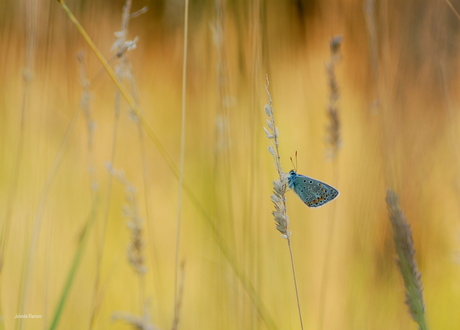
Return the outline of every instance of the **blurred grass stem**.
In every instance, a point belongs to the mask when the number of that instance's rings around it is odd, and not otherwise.
[[[179,291],[179,261],[180,239],[181,221],[182,201],[183,189],[184,173],[185,151],[186,106],[187,68],[187,58],[188,36],[189,1],[185,0],[184,21],[183,55],[182,72],[182,93],[181,116],[181,127],[180,150],[178,196],[176,231],[175,272],[174,306],[174,327],[178,327],[180,306]]]
[[[340,99],[340,91],[338,82],[336,76],[335,69],[337,64],[341,59],[341,54],[340,50],[343,37],[339,35],[334,37],[330,41],[330,49],[331,55],[330,59],[326,64],[326,72],[328,80],[329,94],[328,104],[326,108],[326,113],[330,122],[327,128],[327,135],[326,140],[329,145],[328,155],[333,162],[334,171],[334,182],[338,183],[339,174],[338,157],[338,153],[341,146],[341,119],[340,121],[338,102]],[[319,305],[320,311],[320,324],[319,329],[323,329],[326,314],[327,296],[327,290],[329,283],[330,264],[335,233],[335,216],[336,204],[330,206],[330,214],[327,226],[327,231],[325,253],[321,280]]]

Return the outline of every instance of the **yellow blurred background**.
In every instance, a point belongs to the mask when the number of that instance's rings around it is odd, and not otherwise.
[[[281,162],[286,173],[293,168],[289,158],[298,153],[298,172],[329,183],[340,190],[340,198],[319,209],[308,209],[292,191],[287,193],[294,260],[304,329],[416,329],[405,304],[405,289],[395,261],[392,233],[385,203],[386,188],[395,189],[412,229],[424,290],[427,322],[432,329],[460,329],[459,200],[460,130],[458,95],[459,20],[447,2],[411,1],[193,1],[189,2],[186,95],[184,183],[189,189],[179,194],[179,182],[167,159],[145,127],[150,126],[177,167],[180,163],[184,12],[184,1],[133,1],[131,13],[148,6],[148,11],[130,20],[125,40],[138,38],[137,47],[117,57],[112,47],[121,28],[123,1],[68,1],[68,6],[113,68],[124,68],[121,79],[139,105],[145,121],[140,123],[58,1],[6,1],[0,7],[0,180],[1,221],[0,326],[5,329],[44,329],[56,324],[57,329],[129,329],[142,318],[159,329],[300,329],[288,243],[275,228],[270,197],[277,174],[265,135],[266,74],[280,136]],[[342,35],[341,57],[335,72],[340,89],[339,109],[341,147],[333,158],[327,156],[329,84],[325,66],[331,59],[329,41],[335,35]],[[133,242],[132,219],[138,219],[141,261],[147,272],[138,273],[128,259],[128,246]],[[40,318],[16,318],[30,313]],[[76,60],[83,50],[83,61]]]

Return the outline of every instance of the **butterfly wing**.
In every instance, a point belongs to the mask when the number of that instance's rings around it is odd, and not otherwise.
[[[294,178],[292,175],[290,182],[290,186],[305,204],[310,207],[320,207],[333,200],[339,195],[339,191],[333,187],[325,183],[315,179],[302,175],[296,174]]]

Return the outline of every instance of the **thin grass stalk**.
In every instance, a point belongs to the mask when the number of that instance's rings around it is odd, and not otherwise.
[[[342,36],[335,36],[330,41],[331,58],[326,65],[326,72],[328,80],[329,92],[329,97],[328,104],[326,108],[326,112],[329,122],[327,129],[327,135],[326,140],[329,146],[328,155],[334,163],[335,182],[338,182],[339,173],[338,170],[338,152],[341,146],[341,120],[340,120],[338,103],[340,99],[340,90],[335,71],[336,65],[341,59],[340,49],[342,40]],[[328,223],[327,233],[324,262],[322,272],[322,281],[320,287],[320,297],[319,306],[320,324],[319,329],[323,329],[326,311],[326,304],[327,290],[329,282],[329,277],[330,263],[332,251],[332,245],[334,241],[335,223],[335,214],[336,206],[330,207],[330,215]]]
[[[378,34],[376,20],[376,0],[367,0],[363,2],[364,16],[366,24],[368,35],[369,44],[370,62],[377,92],[376,100],[376,104],[380,104],[380,82],[379,59]]]
[[[448,119],[453,124],[450,130],[452,152],[455,156],[458,164],[460,164],[460,151],[457,145],[460,140],[460,132],[459,128],[457,124],[459,116],[457,111],[457,107],[455,98],[449,91],[449,74],[450,68],[447,61],[440,59],[439,64],[439,69],[442,83],[442,87],[443,95],[445,100]],[[452,4],[449,0],[445,0],[450,9],[456,17],[459,22],[460,20],[460,15],[458,11],[454,8]],[[460,185],[460,177],[456,174],[456,191],[458,192]],[[443,55],[447,57],[447,53]]]
[[[181,220],[182,204],[183,188],[184,174],[185,152],[185,139],[186,117],[186,108],[187,64],[188,33],[189,1],[185,0],[184,21],[183,53],[182,74],[182,93],[181,116],[181,129],[180,150],[178,195],[177,218],[176,225],[175,270],[174,293],[174,321],[179,319],[179,276],[179,262],[180,242]]]
[[[86,224],[73,259],[71,267],[68,274],[55,311],[53,317],[52,322],[49,328],[51,330],[53,330],[57,328],[61,316],[69,295],[71,287],[74,281],[75,275],[78,269],[89,235],[91,228],[95,221],[97,217],[98,200],[94,199],[90,212],[87,218]]]
[[[260,92],[261,86],[260,82],[263,77],[262,63],[269,64],[266,57],[263,61],[262,51],[263,45],[268,45],[263,40],[261,27],[264,23],[261,17],[264,11],[262,3],[266,3],[265,1],[255,0],[248,3],[249,26],[247,34],[248,38],[250,64],[247,68],[248,82],[249,93],[248,104],[250,109],[259,109],[260,105]],[[260,187],[260,180],[256,174],[261,165],[258,152],[260,142],[258,136],[260,127],[259,120],[259,114],[254,113],[250,120],[250,131],[251,135],[248,145],[247,157],[250,167],[246,181],[247,196],[258,196]],[[254,211],[258,212],[258,207],[259,199],[253,198],[247,198],[247,215],[248,219],[254,216]],[[251,253],[247,258],[250,265],[257,267],[259,260],[259,254]],[[246,241],[253,242],[251,238],[253,227],[249,222],[246,226],[250,226],[245,234],[247,236]],[[260,229],[264,224],[257,223],[257,228]],[[244,306],[241,306],[242,313],[244,313]],[[253,323],[258,322],[253,316]]]
[[[293,254],[291,246],[291,237],[292,233],[289,227],[289,218],[287,214],[286,198],[287,182],[288,175],[283,171],[281,166],[278,137],[279,137],[279,131],[276,125],[275,121],[273,105],[271,95],[269,92],[269,84],[268,77],[267,75],[266,90],[268,100],[268,104],[265,105],[265,112],[268,117],[267,122],[268,129],[264,127],[267,138],[274,142],[267,148],[274,159],[279,178],[273,181],[274,190],[271,198],[276,210],[272,212],[276,224],[276,228],[287,241],[290,258],[297,303],[300,324],[302,329],[304,329],[301,309],[294,262]]]
[[[452,5],[451,1],[447,0],[445,0],[445,1],[454,14],[457,18],[459,21],[460,19],[460,15],[453,5]]]
[[[415,251],[411,227],[399,205],[397,194],[388,188],[386,199],[389,214],[389,218],[392,225],[394,242],[397,256],[397,262],[399,270],[403,278],[406,291],[406,304],[408,307],[409,313],[414,321],[418,324],[419,330],[427,330],[427,325],[425,315],[425,307],[423,295],[423,289],[421,277],[415,258]]]
[[[14,211],[14,206],[16,201],[21,170],[23,163],[25,140],[25,132],[27,117],[27,113],[30,106],[32,84],[34,75],[38,25],[37,19],[38,15],[38,2],[26,3],[26,28],[25,55],[23,73],[22,75],[24,88],[22,95],[22,102],[20,116],[19,139],[16,148],[16,152],[13,158],[13,169],[12,178],[7,197],[5,218],[1,225],[0,260],[0,275],[1,277],[5,257],[7,253],[11,222]],[[17,309],[20,314],[24,313],[27,296],[29,289],[32,266],[33,260],[24,258],[25,264],[21,278],[22,287]],[[21,328],[24,322],[21,318],[19,321],[19,328]],[[34,251],[37,247],[30,244],[29,248]],[[30,228],[30,222],[24,226]],[[29,250],[29,259],[33,252]],[[32,232],[32,237],[38,235]],[[25,241],[29,240],[26,236]],[[24,231],[25,235],[28,232]],[[26,254],[26,248],[24,254]]]
[[[177,301],[176,300],[177,305],[175,308],[176,312],[174,315],[174,317],[171,330],[175,330],[179,329],[180,315],[180,311],[182,306],[185,278],[185,261],[183,260],[180,265],[180,271],[181,275],[179,281],[179,286],[178,290]]]

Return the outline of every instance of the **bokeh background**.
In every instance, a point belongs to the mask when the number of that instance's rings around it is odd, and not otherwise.
[[[148,6],[148,11],[129,21],[126,40],[138,38],[137,47],[119,57],[111,49],[121,29],[123,1],[67,1],[70,8],[137,101],[145,122],[139,122],[69,17],[57,1],[1,1],[0,5],[0,191],[1,219],[0,328],[44,329],[56,322],[58,329],[128,329],[141,320],[160,329],[297,329],[300,325],[287,242],[275,228],[270,197],[277,174],[264,132],[267,74],[280,138],[281,161],[286,172],[293,168],[289,158],[298,153],[297,172],[325,181],[341,190],[339,199],[319,209],[308,209],[292,191],[287,194],[294,261],[304,329],[417,329],[405,306],[404,284],[396,266],[392,234],[385,203],[386,187],[395,190],[413,231],[418,266],[422,275],[428,324],[433,329],[460,329],[459,200],[460,179],[459,82],[459,1],[252,1],[191,1],[189,5],[185,131],[181,129],[184,39],[184,1],[133,1],[131,13]],[[329,83],[325,68],[331,57],[329,42],[336,35],[344,36],[335,72],[340,89],[339,110],[341,148],[331,156],[328,140]],[[178,167],[180,163],[181,135],[185,132],[184,186],[189,187],[180,194],[179,182],[164,150]],[[164,147],[163,152],[144,128],[150,126]],[[17,319],[16,314],[39,314],[39,319]],[[142,247],[136,257],[128,247],[134,242]]]

